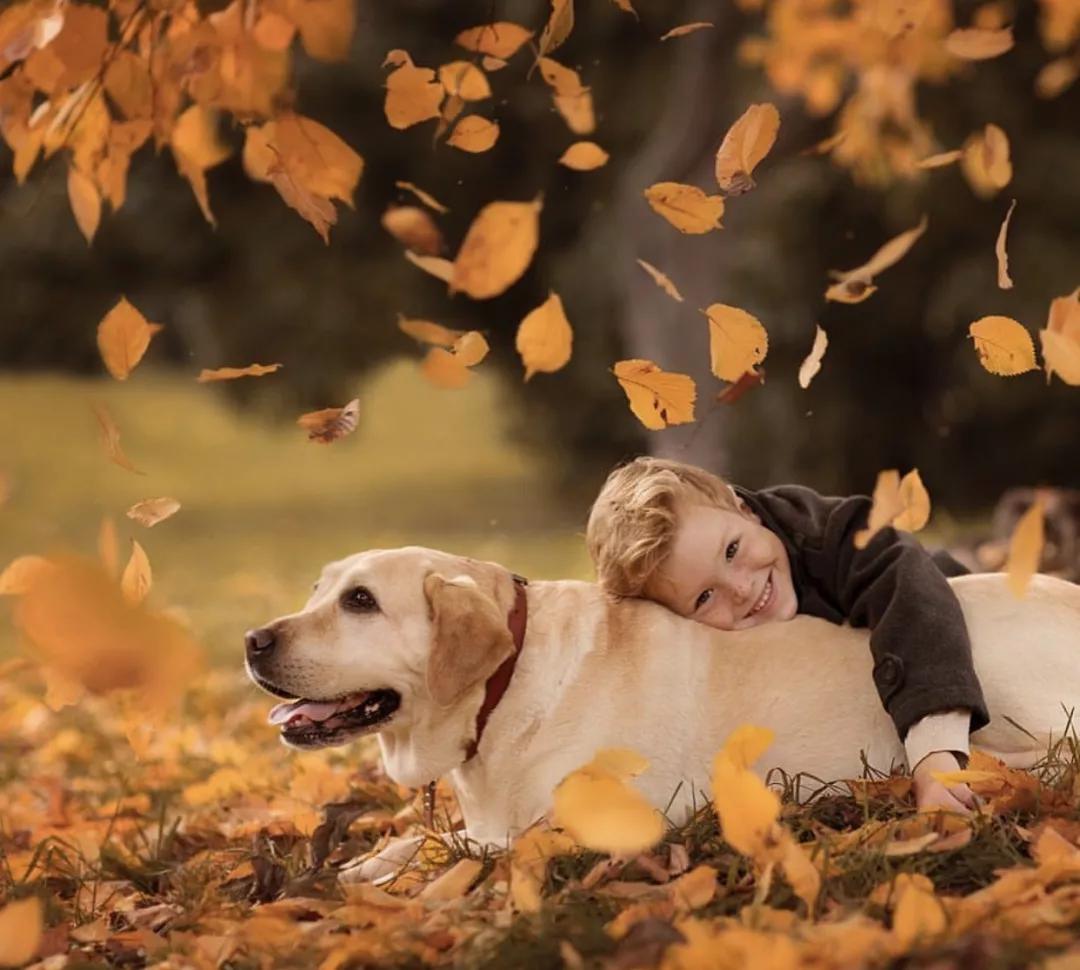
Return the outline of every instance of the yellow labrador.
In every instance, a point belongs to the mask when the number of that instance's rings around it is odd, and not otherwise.
[[[734,727],[747,722],[772,728],[777,739],[762,763],[827,781],[861,775],[860,750],[872,765],[887,768],[904,760],[904,749],[874,687],[867,633],[809,617],[727,633],[682,618],[658,605],[640,600],[612,601],[594,584],[573,581],[535,582],[524,587],[502,566],[415,547],[362,553],[327,566],[305,608],[246,635],[248,673],[263,689],[288,700],[270,712],[286,744],[300,748],[339,745],[376,731],[387,773],[399,783],[415,787],[449,774],[472,839],[500,845],[548,811],[556,783],[604,747],[629,747],[647,757],[651,767],[635,783],[653,804],[679,821],[707,789],[712,758]],[[1018,767],[1030,766],[1067,727],[1071,710],[1080,706],[1080,586],[1036,575],[1022,601],[1011,595],[1001,574],[965,576],[951,581],[968,621],[977,672],[993,719],[973,737],[974,744]],[[516,604],[528,612],[519,655],[507,622]],[[496,671],[507,672],[517,656],[504,692],[491,694]]]

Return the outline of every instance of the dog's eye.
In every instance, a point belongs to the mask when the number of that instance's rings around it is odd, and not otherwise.
[[[357,612],[373,612],[378,610],[378,604],[375,597],[370,590],[362,586],[358,586],[347,591],[342,595],[341,602],[344,608]]]

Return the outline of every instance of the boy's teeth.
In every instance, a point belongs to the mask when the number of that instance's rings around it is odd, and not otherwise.
[[[751,611],[751,615],[755,614],[761,610],[767,601],[771,593],[772,587],[771,577],[766,583],[761,596]]]

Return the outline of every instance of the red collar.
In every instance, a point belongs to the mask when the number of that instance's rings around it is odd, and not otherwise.
[[[484,699],[476,718],[476,731],[474,739],[468,743],[465,754],[465,761],[469,760],[476,754],[481,737],[489,717],[502,698],[509,685],[525,637],[528,604],[525,589],[528,580],[515,574],[513,578],[515,586],[515,602],[507,617],[507,624],[513,639],[513,651],[500,665],[486,682]]]

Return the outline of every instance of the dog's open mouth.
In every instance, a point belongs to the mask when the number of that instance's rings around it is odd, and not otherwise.
[[[391,688],[354,693],[333,701],[316,701],[301,699],[276,705],[269,713],[268,722],[280,726],[282,738],[288,745],[299,748],[315,748],[340,745],[364,734],[370,733],[388,720],[400,706],[402,696]]]

